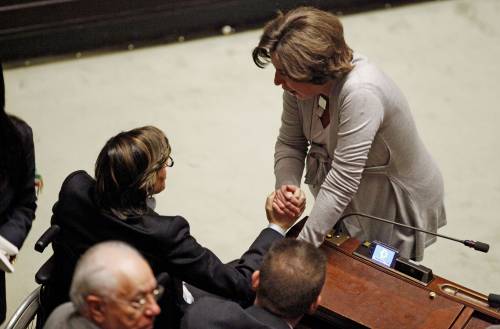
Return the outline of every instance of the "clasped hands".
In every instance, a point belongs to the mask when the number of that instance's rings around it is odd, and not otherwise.
[[[273,192],[267,197],[265,209],[267,217],[270,223],[278,225],[285,230],[288,230],[295,222],[304,211],[306,204],[306,198],[304,192],[298,187],[294,185],[283,185],[281,188]]]

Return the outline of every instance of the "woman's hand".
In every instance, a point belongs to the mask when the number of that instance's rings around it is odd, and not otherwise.
[[[305,193],[296,186],[290,185],[285,185],[278,190],[272,193],[267,197],[265,209],[267,217],[270,223],[278,225],[285,230],[287,230],[292,226],[303,212],[306,204]],[[283,209],[279,208],[281,204],[285,208]]]
[[[299,187],[292,185],[282,185],[281,188],[275,191],[275,196],[273,202],[273,210],[277,215],[282,216],[287,216],[288,218],[296,220],[303,212],[305,208],[306,202],[305,194]]]
[[[280,214],[274,210],[274,202],[276,198],[276,192],[272,192],[267,198],[265,207],[267,219],[268,219],[269,223],[278,225],[285,231],[289,229],[295,222],[297,217],[290,216],[284,213]]]

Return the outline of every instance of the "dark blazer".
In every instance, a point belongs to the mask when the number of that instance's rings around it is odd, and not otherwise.
[[[166,272],[175,279],[182,280],[208,292],[236,300],[244,305],[250,305],[255,297],[251,287],[251,275],[260,265],[263,257],[273,241],[282,238],[280,234],[269,228],[263,230],[249,249],[234,266],[225,265],[209,250],[201,246],[190,233],[188,222],[182,216],[160,216],[150,209],[147,214],[137,217],[130,217],[125,220],[121,220],[109,213],[100,211],[96,205],[94,194],[95,180],[82,170],[68,175],[62,186],[58,201],[53,208],[52,224],[59,224],[61,231],[53,243],[54,253],[56,264],[51,281],[44,294],[43,303],[49,302],[49,309],[68,300],[69,288],[76,261],[90,246],[105,240],[121,240],[130,244],[140,251],[149,262],[155,274]],[[179,310],[164,309],[154,327],[159,327],[158,323],[162,324],[163,328],[178,326]],[[176,301],[180,301],[182,295],[178,284],[174,291],[170,290],[165,294],[171,297],[175,295]]]
[[[218,298],[209,297],[205,297],[200,299],[192,305],[188,307],[182,320],[181,329],[291,329],[289,325],[281,318],[258,306],[254,305],[244,309],[239,305],[231,301]]]
[[[18,248],[21,248],[26,237],[31,228],[32,222],[35,216],[36,204],[35,179],[35,160],[32,130],[26,123],[21,120],[11,117],[13,123],[20,133],[22,140],[22,144],[18,147],[23,147],[26,153],[26,170],[22,178],[22,183],[15,187],[9,180],[1,183],[6,183],[2,189],[0,186],[0,235],[8,240]],[[6,310],[5,281],[5,273],[0,270],[0,324],[5,320]],[[6,179],[1,177],[0,179]]]

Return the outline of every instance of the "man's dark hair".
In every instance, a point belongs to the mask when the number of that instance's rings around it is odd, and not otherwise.
[[[316,300],[320,293],[325,281],[326,257],[321,250],[306,242],[293,239],[285,239],[279,241],[272,246],[265,257],[262,265],[260,269],[260,282],[257,291],[257,296],[260,306],[277,315],[283,318],[290,319],[294,319],[307,313],[310,307]]]

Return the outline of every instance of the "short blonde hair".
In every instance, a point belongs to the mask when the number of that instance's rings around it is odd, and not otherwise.
[[[258,45],[253,51],[252,57],[256,65],[263,69],[270,61],[273,54],[280,63],[284,74],[292,79],[297,81],[318,84],[324,84],[329,79],[339,79],[352,70],[353,51],[349,48],[344,39],[343,27],[339,19],[331,13],[311,7],[300,7],[290,11],[284,15],[280,13],[278,17],[269,22],[265,28]]]

